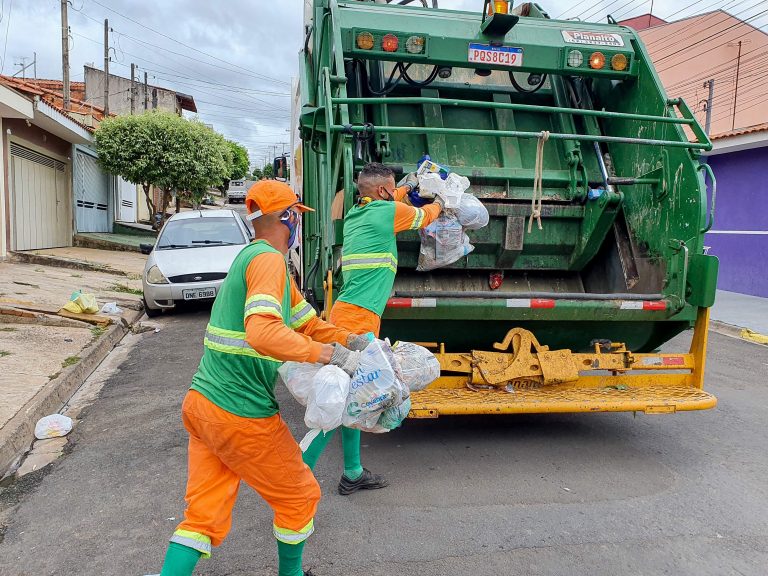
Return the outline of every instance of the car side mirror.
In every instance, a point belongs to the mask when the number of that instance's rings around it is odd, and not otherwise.
[[[142,243],[139,247],[142,254],[149,255],[152,251],[155,245],[151,244],[146,244]]]

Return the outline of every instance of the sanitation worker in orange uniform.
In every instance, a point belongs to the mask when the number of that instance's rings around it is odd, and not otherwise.
[[[277,541],[280,576],[302,576],[302,546],[314,529],[313,521],[321,490],[309,467],[302,460],[302,453],[280,414],[274,391],[277,370],[283,361],[316,362],[336,365],[352,374],[361,354],[344,347],[355,341],[356,336],[319,319],[311,306],[301,296],[289,274],[285,256],[298,237],[299,212],[311,210],[299,203],[288,185],[268,179],[252,185],[245,202],[257,238],[238,254],[215,300],[204,340],[204,354],[182,407],[183,422],[189,434],[189,454],[185,517],[171,538],[161,576],[191,576],[199,557],[209,557],[212,548],[222,543],[231,527],[232,513],[241,480],[259,493],[274,511],[273,530]]]
[[[396,189],[393,171],[380,163],[369,163],[360,171],[357,184],[359,195],[357,203],[345,216],[342,258],[342,273],[344,282],[338,299],[333,305],[329,318],[332,323],[359,335],[371,333],[378,338],[381,318],[392,291],[397,269],[397,253],[396,234],[406,230],[415,230],[426,227],[439,216],[445,204],[439,196],[433,203],[418,209],[401,201],[409,193],[418,187],[416,174],[409,174],[404,185]],[[363,489],[379,489],[389,485],[385,479],[362,467],[360,455],[360,430],[342,427],[342,440],[344,459],[344,472],[338,487],[339,494],[347,495]],[[316,436],[304,454],[304,461],[313,468],[334,431]],[[368,342],[364,339],[350,340],[350,345],[356,350],[362,350]]]

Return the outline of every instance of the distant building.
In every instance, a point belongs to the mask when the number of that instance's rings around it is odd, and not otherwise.
[[[627,19],[618,22],[619,25],[630,27],[637,31],[643,30],[650,27],[660,25],[668,23],[667,22],[649,13]]]

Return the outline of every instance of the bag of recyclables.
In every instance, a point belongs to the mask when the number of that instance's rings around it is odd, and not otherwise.
[[[472,252],[474,248],[456,216],[449,213],[442,215],[424,229],[418,230],[421,240],[420,251],[416,271],[428,271],[449,265]]]
[[[401,342],[395,343],[392,350],[399,377],[412,393],[423,389],[437,379],[440,375],[440,364],[436,357],[426,348],[411,342]]]
[[[307,400],[307,407],[304,420],[306,425],[311,429],[319,429],[325,431],[334,430],[342,424],[342,417],[350,388],[350,377],[339,366],[325,365],[320,368],[312,378],[310,391]]]
[[[395,369],[396,363],[389,342],[374,339],[362,352],[359,365],[351,379],[347,401],[342,420],[344,426],[365,430],[373,427],[381,413],[388,408],[402,404],[410,394],[408,387],[400,380]]]
[[[470,193],[463,193],[461,197],[459,205],[456,210],[456,217],[464,230],[476,230],[487,226],[489,222],[489,214],[487,209],[480,200]]]

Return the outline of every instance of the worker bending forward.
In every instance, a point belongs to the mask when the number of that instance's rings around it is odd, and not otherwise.
[[[274,534],[277,540],[280,576],[301,576],[303,543],[313,531],[313,520],[321,490],[309,467],[303,462],[300,449],[280,415],[274,391],[277,371],[283,361],[333,363],[351,374],[360,356],[344,347],[356,336],[319,319],[311,306],[300,295],[288,272],[285,256],[297,239],[299,211],[311,210],[299,203],[288,185],[271,180],[255,183],[247,194],[246,205],[257,239],[238,254],[215,300],[204,340],[205,351],[182,407],[183,423],[189,434],[188,474],[185,518],[171,537],[161,576],[186,576],[192,574],[199,557],[210,557],[211,547],[221,545],[231,527],[232,513],[241,479],[260,494],[274,511]]]
[[[345,215],[343,233],[342,269],[343,285],[338,300],[333,304],[329,320],[335,325],[359,335],[370,333],[379,336],[381,316],[392,291],[397,269],[397,254],[396,233],[424,228],[438,217],[444,206],[442,198],[435,198],[435,202],[419,209],[400,201],[419,185],[415,174],[409,174],[404,185],[396,189],[393,170],[379,163],[369,163],[360,172],[357,183],[359,197],[355,206]],[[342,440],[344,460],[344,472],[338,487],[339,494],[347,495],[362,489],[378,489],[389,485],[386,480],[362,467],[360,455],[360,430],[342,427]],[[334,431],[317,436],[304,453],[304,461],[313,468]],[[360,349],[359,341],[355,341],[353,348]]]

